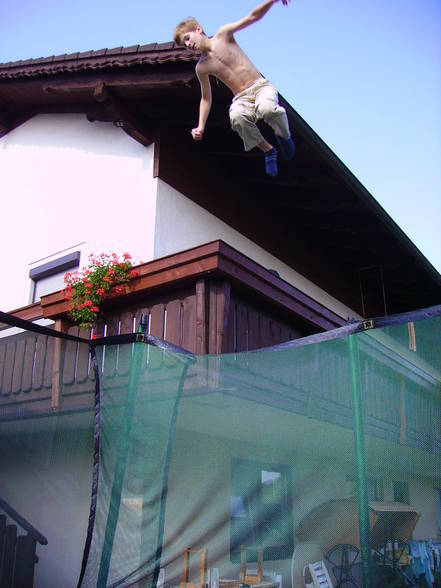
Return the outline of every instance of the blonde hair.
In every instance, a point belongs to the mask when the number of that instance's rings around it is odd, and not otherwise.
[[[200,25],[196,19],[192,17],[188,17],[177,25],[174,29],[174,34],[173,38],[175,43],[178,45],[184,45],[182,38],[184,34],[191,31],[195,31]]]

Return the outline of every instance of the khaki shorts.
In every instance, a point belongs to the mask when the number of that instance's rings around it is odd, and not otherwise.
[[[257,120],[262,119],[271,126],[277,135],[284,137],[288,137],[290,133],[285,109],[278,104],[278,92],[274,85],[269,82],[265,78],[261,77],[246,89],[234,96],[229,111],[231,125],[234,130],[239,133],[244,143],[245,150],[248,151],[260,144],[264,139],[256,125]]]

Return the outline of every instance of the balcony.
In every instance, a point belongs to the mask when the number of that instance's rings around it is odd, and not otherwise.
[[[126,286],[124,294],[108,303],[103,318],[94,325],[93,332],[99,337],[136,332],[141,315],[147,316],[149,333],[196,354],[232,354],[259,349],[341,326],[342,319],[290,285],[225,244],[218,241],[188,251],[138,266],[139,277]],[[361,366],[365,396],[364,411],[366,431],[377,438],[422,449],[431,453],[441,453],[439,403],[434,396],[439,382],[439,374],[431,357],[419,358],[403,346],[402,328],[395,337],[374,331],[360,341]],[[90,410],[93,406],[94,378],[87,344],[57,339],[30,332],[10,334],[5,330],[0,341],[0,414],[3,421],[39,414]],[[346,427],[352,427],[352,408],[346,339],[334,343],[332,361],[325,358],[326,346],[313,345],[296,370],[288,363],[279,365],[263,376],[257,362],[254,386],[256,390],[277,389],[282,403],[298,414]],[[92,335],[70,324],[66,316],[67,304],[61,292],[44,297],[39,304],[15,312],[17,316],[33,320],[43,317],[54,320],[53,328],[88,339]],[[112,347],[99,348],[102,377],[121,389],[128,383],[129,366]],[[243,363],[239,356],[227,356],[226,363],[236,362],[238,383],[246,379],[248,389],[253,378],[252,362]],[[212,381],[221,388],[224,362],[213,368],[217,373]],[[325,371],[317,368],[326,361],[328,366]]]

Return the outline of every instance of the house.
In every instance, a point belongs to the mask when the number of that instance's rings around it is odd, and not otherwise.
[[[168,43],[34,59],[0,65],[0,172],[4,194],[13,207],[2,225],[3,270],[11,285],[0,292],[0,308],[27,320],[54,325],[54,329],[78,335],[79,331],[67,321],[62,279],[66,270],[83,265],[92,251],[129,251],[140,260],[139,277],[128,285],[124,295],[110,302],[94,330],[98,337],[134,332],[142,312],[148,317],[149,333],[201,356],[244,353],[346,325],[348,317],[363,318],[394,314],[440,304],[441,276],[343,164],[283,98],[297,147],[295,158],[273,180],[265,176],[258,154],[244,154],[239,140],[229,128],[227,113],[230,96],[223,85],[214,85],[215,100],[203,146],[192,141],[190,133],[199,97],[194,54]],[[296,390],[288,412],[240,397],[243,414],[226,400],[238,386],[239,376],[201,378],[205,359],[192,381],[192,390],[217,390],[204,409],[190,395],[177,432],[176,463],[185,464],[185,488],[196,486],[184,508],[172,497],[165,525],[165,583],[177,584],[186,546],[208,548],[208,566],[230,579],[237,576],[239,555],[235,533],[256,550],[262,547],[264,563],[289,586],[289,568],[297,526],[313,507],[331,499],[343,500],[353,495],[354,475],[351,453],[351,410],[343,352],[337,348],[326,360],[313,353],[294,374],[281,364],[263,378],[260,367],[247,359],[246,370],[253,384],[241,384],[240,391],[276,386],[282,398]],[[2,468],[9,473],[0,483],[0,497],[49,542],[38,547],[35,586],[73,586],[78,578],[89,510],[92,458],[91,414],[94,384],[87,345],[4,329],[0,342],[0,412],[2,420]],[[369,498],[409,503],[421,513],[413,534],[416,539],[436,538],[441,484],[439,465],[439,364],[430,330],[416,326],[417,348],[424,356],[409,351],[407,333],[373,335],[363,347],[364,385],[373,391],[368,412],[370,447],[386,459],[368,462]],[[139,559],[152,538],[142,530],[148,515],[144,487],[135,487],[124,497],[130,529],[139,533],[132,553],[121,550],[127,561]],[[103,382],[116,392],[128,389],[128,348],[102,351]],[[284,522],[268,530],[267,545],[259,516],[252,524],[246,510],[258,511],[243,480],[258,477],[265,491],[259,493],[259,509],[272,504]],[[198,470],[205,462],[226,475],[217,479],[217,501],[206,501],[214,491],[208,478],[199,479]],[[251,422],[265,423],[271,434],[259,433]],[[173,468],[169,473],[177,488],[183,485]],[[2,522],[10,526],[11,510]],[[221,368],[206,364],[216,374]]]

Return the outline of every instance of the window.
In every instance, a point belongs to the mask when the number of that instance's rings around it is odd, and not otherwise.
[[[257,550],[262,548],[264,560],[285,559],[291,557],[293,549],[292,490],[292,477],[290,467],[243,460],[233,460],[231,467],[230,518],[230,554],[232,562],[240,562],[240,549],[242,545],[247,547],[247,561],[257,561]]]
[[[409,490],[407,482],[399,481],[393,481],[393,491],[394,501],[409,504]]]
[[[31,303],[38,302],[42,296],[60,290],[64,287],[64,276],[65,272],[79,267],[80,259],[80,251],[75,251],[57,259],[52,260],[37,267],[32,268],[29,272],[29,276],[32,280]]]
[[[379,479],[373,478],[368,478],[367,483],[368,497],[369,501],[384,501],[384,492],[383,481]],[[347,490],[347,494],[348,498],[355,498],[357,495],[357,484],[356,479],[352,477],[348,477],[346,481]]]

